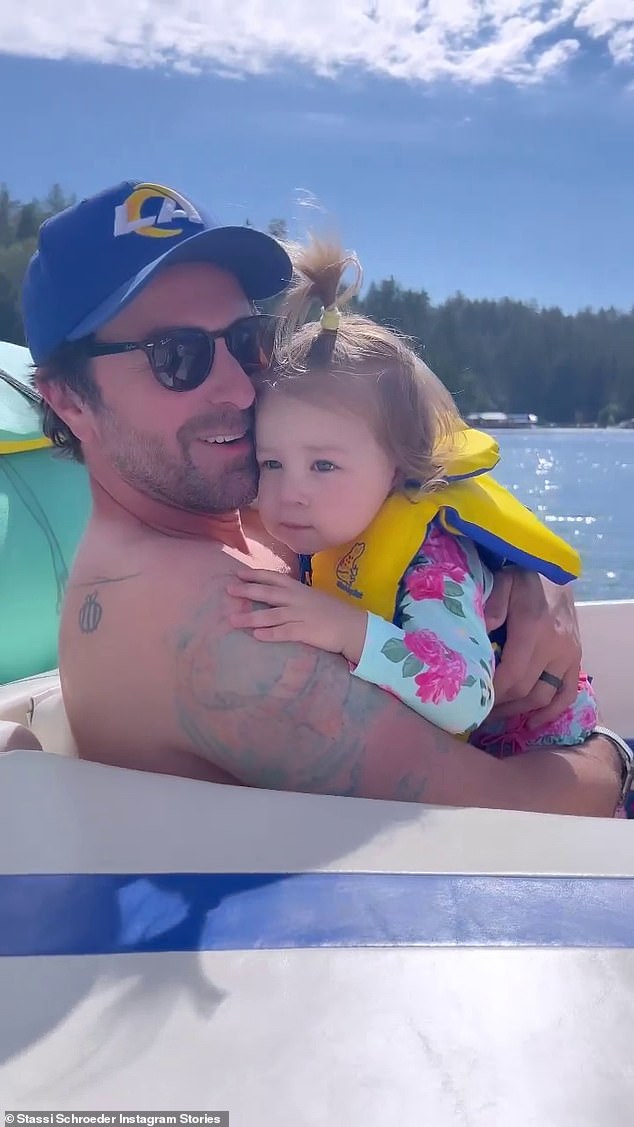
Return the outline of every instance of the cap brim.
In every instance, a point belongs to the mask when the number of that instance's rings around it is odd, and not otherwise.
[[[82,320],[68,336],[67,340],[77,340],[94,332],[121,311],[159,271],[178,262],[208,262],[225,270],[236,277],[249,300],[256,301],[273,297],[285,290],[292,278],[292,263],[287,253],[279,243],[270,236],[252,227],[217,227],[198,233],[167,251],[130,279]]]

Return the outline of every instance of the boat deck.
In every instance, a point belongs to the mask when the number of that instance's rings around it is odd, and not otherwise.
[[[69,748],[52,678],[4,691],[3,715],[30,716],[48,751],[11,753],[0,761],[0,1110],[229,1111],[231,1127],[415,1125],[486,1127],[598,1127],[630,1121],[634,1092],[634,840],[629,822],[274,793],[155,776],[77,761]],[[632,737],[634,700],[630,684],[633,602],[580,609],[589,663],[605,706],[605,721]]]

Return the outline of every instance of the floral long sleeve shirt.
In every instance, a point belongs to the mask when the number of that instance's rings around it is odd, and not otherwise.
[[[493,706],[494,651],[485,626],[484,606],[492,587],[493,577],[481,560],[475,545],[469,540],[452,536],[435,523],[402,579],[399,589],[393,623],[369,613],[364,647],[358,664],[351,670],[354,676],[388,690],[436,726],[454,734],[471,733],[481,725]]]

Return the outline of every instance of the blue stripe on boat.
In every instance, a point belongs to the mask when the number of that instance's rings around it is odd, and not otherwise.
[[[476,946],[634,947],[634,878],[394,874],[321,872],[296,874],[58,874],[0,875],[0,956],[74,955],[180,951],[433,945]]]

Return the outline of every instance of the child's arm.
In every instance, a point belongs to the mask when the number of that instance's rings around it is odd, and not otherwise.
[[[362,654],[369,615],[341,599],[308,586],[283,573],[243,568],[227,583],[228,594],[245,597],[247,590],[249,601],[265,605],[255,610],[244,610],[231,614],[229,620],[233,627],[251,629],[256,640],[266,642],[302,642],[325,651],[343,655],[351,664],[356,665]]]
[[[228,585],[228,593],[240,595],[247,584],[250,598],[265,608],[232,613],[230,620],[233,627],[252,629],[255,639],[265,642],[285,641],[302,642],[347,657],[354,676],[386,689],[438,727],[452,733],[465,733],[479,726],[492,708],[494,656],[485,626],[483,604],[492,584],[492,576],[483,566],[473,545],[434,528],[403,578],[398,608],[402,628],[279,573],[244,569]]]
[[[493,706],[494,653],[485,626],[483,605],[491,587],[492,577],[482,564],[473,544],[434,528],[404,577],[398,602],[397,621],[403,622],[401,628],[370,614],[362,654],[352,675],[388,690],[436,726],[452,733],[471,732],[483,722]]]

